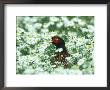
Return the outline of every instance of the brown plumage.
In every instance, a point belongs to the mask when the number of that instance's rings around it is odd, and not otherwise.
[[[68,64],[66,60],[66,56],[67,57],[71,55],[67,52],[67,49],[66,49],[64,40],[58,36],[53,36],[52,39],[52,44],[56,46],[56,50],[54,58],[55,63],[56,62],[60,62],[60,64],[63,64],[65,68],[69,65]],[[57,63],[57,65],[58,65],[58,64]]]

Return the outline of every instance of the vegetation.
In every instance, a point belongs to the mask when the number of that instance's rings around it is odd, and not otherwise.
[[[29,74],[71,74],[75,75],[74,74],[80,75],[79,74],[83,75],[84,74],[94,74],[94,55],[93,57],[94,49],[94,16],[17,16],[16,19],[17,24],[16,25],[16,74],[24,74],[22,75]],[[65,69],[61,64],[59,67],[55,68],[55,65],[52,65],[51,62],[52,59],[55,51],[56,49],[54,45],[50,42],[52,37],[54,36],[57,35],[61,37],[65,42],[65,46],[66,46],[69,53],[70,53],[70,57],[67,57],[68,64],[72,66]]]

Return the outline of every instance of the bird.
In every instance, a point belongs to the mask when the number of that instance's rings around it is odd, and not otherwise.
[[[54,36],[50,39],[52,40],[52,44],[56,46],[56,49],[54,57],[55,62],[59,62],[64,65],[64,69],[65,68],[68,66],[66,58],[67,57],[71,55],[69,54],[66,47],[65,46],[65,42],[61,37],[57,36]],[[58,65],[58,64],[57,63],[57,65]]]

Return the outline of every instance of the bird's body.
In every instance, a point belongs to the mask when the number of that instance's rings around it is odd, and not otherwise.
[[[53,36],[52,39],[52,44],[56,46],[56,49],[54,59],[55,61],[60,62],[64,64],[64,66],[67,66],[66,56],[67,57],[71,55],[67,52],[67,49],[66,49],[64,40],[58,36]]]

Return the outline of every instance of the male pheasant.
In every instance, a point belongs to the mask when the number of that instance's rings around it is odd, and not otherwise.
[[[52,39],[52,44],[56,46],[56,49],[54,58],[55,62],[59,62],[64,65],[65,68],[68,66],[66,58],[67,57],[71,55],[68,53],[66,46],[65,48],[65,43],[63,39],[58,36],[53,36]],[[58,64],[57,63],[57,65],[58,65]]]

